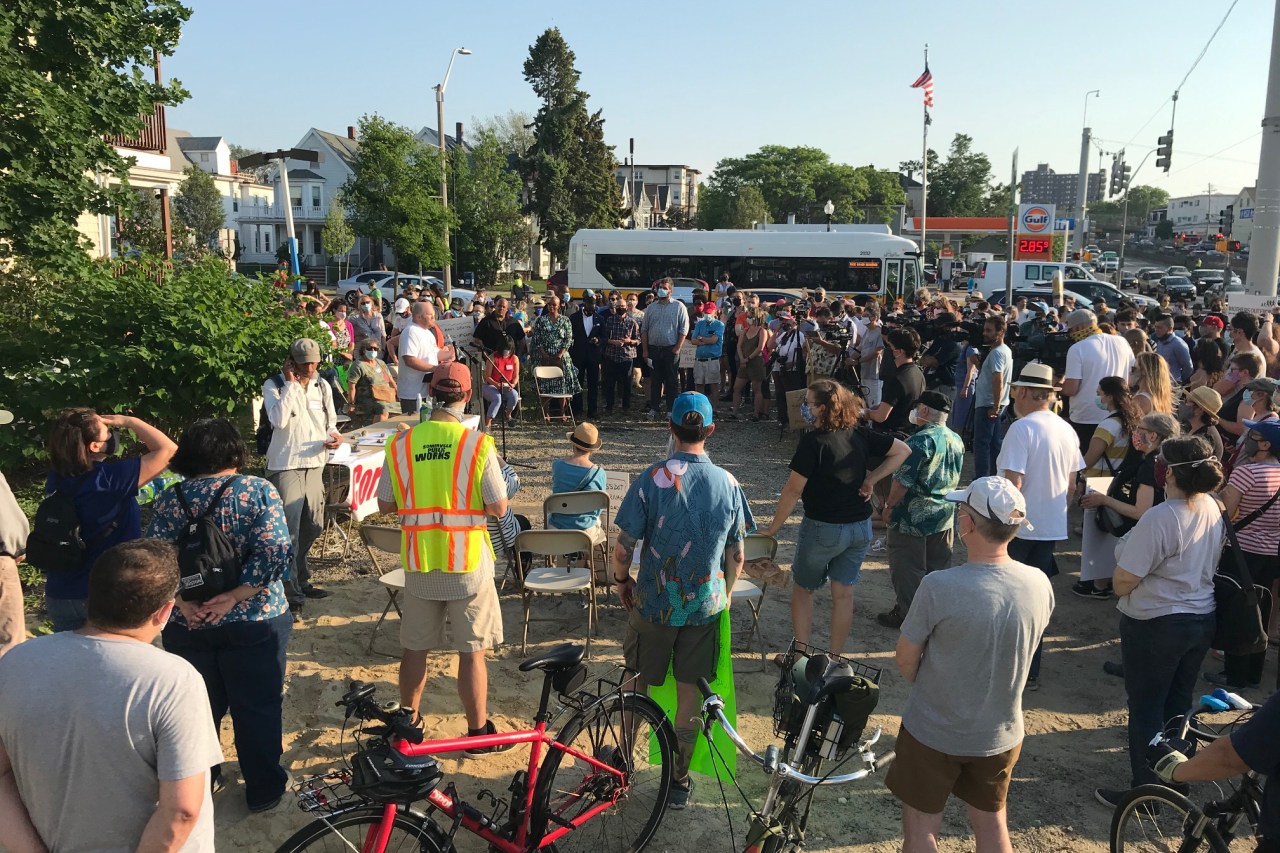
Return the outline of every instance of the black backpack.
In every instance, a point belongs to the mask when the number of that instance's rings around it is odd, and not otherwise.
[[[75,504],[75,491],[65,487],[57,489],[42,500],[35,514],[27,542],[26,562],[47,573],[72,573],[82,570],[86,547],[81,535],[81,524]]]
[[[258,426],[255,434],[256,450],[259,455],[265,455],[268,451],[274,430],[268,416],[264,400],[263,404],[260,408]],[[278,373],[270,377],[270,382],[278,389],[282,389],[284,385],[284,379],[282,374]]]
[[[229,538],[218,523],[211,516],[218,503],[236,477],[227,478],[215,494],[205,511],[198,517],[193,513],[179,483],[173,487],[187,520],[176,540],[180,573],[180,597],[186,601],[204,601],[233,589],[239,585],[241,560]]]

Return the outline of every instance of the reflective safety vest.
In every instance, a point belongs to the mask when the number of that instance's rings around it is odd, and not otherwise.
[[[484,548],[493,556],[484,510],[481,482],[484,462],[493,448],[492,437],[456,423],[430,420],[397,434],[386,446],[387,459],[393,478],[393,487],[402,529],[401,558],[405,572],[426,572],[438,570],[454,573],[464,573],[476,570]]]

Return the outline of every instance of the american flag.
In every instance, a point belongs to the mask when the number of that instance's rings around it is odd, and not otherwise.
[[[933,107],[933,77],[927,65],[924,71],[911,86],[911,88],[923,88],[924,102],[925,107],[929,108]]]

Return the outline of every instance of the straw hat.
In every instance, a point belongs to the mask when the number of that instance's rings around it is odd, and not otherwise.
[[[584,450],[597,450],[601,448],[602,442],[595,424],[585,422],[578,425],[574,431],[566,434],[569,441],[577,447]]]
[[[1024,366],[1017,380],[1011,383],[1012,387],[1025,387],[1052,390],[1057,390],[1059,386],[1055,384],[1053,368],[1049,365],[1036,362],[1031,362]]]
[[[1187,393],[1186,400],[1203,410],[1211,421],[1215,423],[1219,420],[1218,414],[1223,404],[1223,400],[1218,392],[1207,386],[1200,386]]]

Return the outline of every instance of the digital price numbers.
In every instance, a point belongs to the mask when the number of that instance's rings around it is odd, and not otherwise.
[[[1051,257],[1052,243],[1051,238],[1043,237],[1031,237],[1021,236],[1017,239],[1016,248],[1016,260],[1047,260]]]

